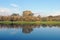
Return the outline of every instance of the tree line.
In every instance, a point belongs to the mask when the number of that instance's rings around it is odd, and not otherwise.
[[[0,16],[0,21],[60,21],[60,15],[58,16],[53,16],[41,17],[40,15],[36,16],[33,15],[35,14],[30,11],[23,11],[23,15],[21,16],[18,14],[13,13],[12,15],[8,16]]]

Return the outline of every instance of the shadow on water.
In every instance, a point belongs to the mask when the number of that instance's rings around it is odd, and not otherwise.
[[[52,27],[60,27],[60,25],[44,25],[46,24],[40,25],[14,25],[10,24],[12,25],[8,25],[4,24],[6,25],[0,24],[0,28],[22,28],[22,32],[26,34],[27,33],[31,33],[32,32],[34,28],[37,28],[44,27],[42,28],[49,27],[51,28]]]

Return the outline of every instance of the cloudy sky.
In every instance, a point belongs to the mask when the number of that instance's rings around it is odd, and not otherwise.
[[[60,0],[0,0],[0,15],[11,15],[13,13],[19,13],[21,15],[23,11],[28,10],[32,11],[35,15],[47,16],[50,15],[60,15]]]

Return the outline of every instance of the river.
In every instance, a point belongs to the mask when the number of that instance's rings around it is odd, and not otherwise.
[[[60,40],[60,25],[52,25],[54,26],[50,25],[0,25],[0,40]]]

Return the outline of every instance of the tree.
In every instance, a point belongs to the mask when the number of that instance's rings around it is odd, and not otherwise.
[[[14,13],[10,16],[19,16],[19,14],[15,13]]]
[[[53,16],[48,16],[47,19],[48,21],[52,21]]]

